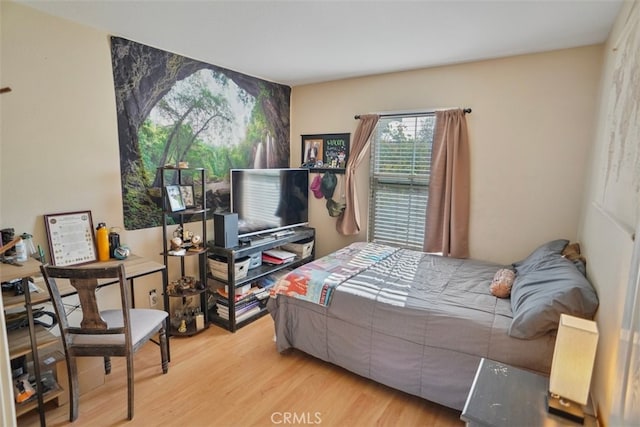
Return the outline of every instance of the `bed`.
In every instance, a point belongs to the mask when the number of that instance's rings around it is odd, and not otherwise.
[[[355,243],[294,270],[279,280],[272,290],[267,306],[275,324],[277,351],[294,348],[380,383],[458,410],[462,409],[480,359],[484,357],[547,375],[550,370],[558,318],[561,312],[592,319],[598,305],[597,295],[584,275],[584,264],[561,255],[569,242],[561,239],[544,244],[525,259],[508,266],[477,260],[464,260],[444,257],[372,243]],[[488,288],[498,272],[506,268],[516,272],[509,298],[496,298]]]

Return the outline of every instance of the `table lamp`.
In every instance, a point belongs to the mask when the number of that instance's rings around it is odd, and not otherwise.
[[[580,423],[584,423],[584,416],[583,405],[586,405],[589,397],[590,384],[598,340],[598,328],[594,321],[584,319],[564,314],[561,314],[555,345],[550,375],[548,405],[548,412],[567,418]]]

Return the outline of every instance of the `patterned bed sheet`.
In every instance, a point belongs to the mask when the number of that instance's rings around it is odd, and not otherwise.
[[[335,288],[349,279],[385,259],[400,249],[374,243],[357,242],[310,263],[304,265],[289,273],[278,282],[271,291],[272,297],[281,294],[315,303],[324,306],[328,306]]]

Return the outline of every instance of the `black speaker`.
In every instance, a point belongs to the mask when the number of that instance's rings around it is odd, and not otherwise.
[[[217,246],[227,248],[232,248],[238,246],[238,217],[237,213],[214,213],[214,244]]]

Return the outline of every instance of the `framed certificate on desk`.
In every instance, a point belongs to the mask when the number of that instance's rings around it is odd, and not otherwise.
[[[97,260],[97,254],[94,236],[93,225],[91,211],[80,211],[76,212],[50,214],[44,215],[45,224],[50,252],[51,264],[57,266],[64,266],[88,263]]]

